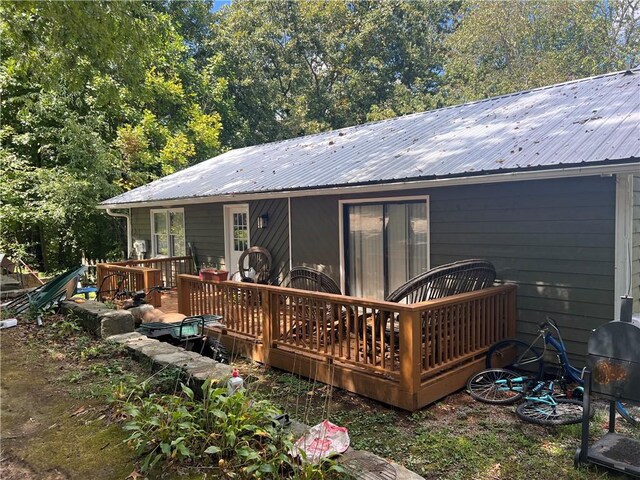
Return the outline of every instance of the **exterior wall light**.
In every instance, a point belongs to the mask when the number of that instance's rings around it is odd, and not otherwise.
[[[260,215],[257,220],[257,228],[259,229],[263,229],[267,228],[269,219],[268,214],[265,213]]]

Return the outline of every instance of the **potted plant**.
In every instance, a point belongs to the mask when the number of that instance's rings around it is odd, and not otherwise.
[[[216,282],[221,282],[227,280],[229,272],[218,267],[208,267],[206,268],[201,268],[199,272],[199,276],[201,280],[206,280]]]

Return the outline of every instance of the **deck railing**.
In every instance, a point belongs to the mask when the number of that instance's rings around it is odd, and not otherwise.
[[[193,259],[189,256],[183,256],[181,257],[168,257],[137,260],[130,260],[119,262],[113,262],[112,265],[153,268],[161,270],[161,280],[166,288],[175,288],[177,285],[177,276],[181,274],[191,274],[195,273]]]
[[[125,266],[118,264],[110,263],[96,264],[97,280],[99,300],[112,299],[117,293],[125,291],[134,291],[143,290],[147,293],[152,287],[162,285],[162,274],[161,270],[153,268],[132,266]],[[161,307],[161,296],[159,292],[154,291],[147,294],[146,301],[150,304],[156,307]]]
[[[375,392],[360,392],[357,386],[348,389],[409,409],[441,397],[424,391],[426,386],[447,372],[458,371],[457,383],[468,372],[459,368],[474,361],[477,366],[491,343],[515,334],[515,285],[504,285],[427,302],[409,305],[271,286],[234,282],[216,283],[181,274],[178,278],[179,312],[189,315],[212,313],[222,315],[229,334],[250,339],[264,348],[262,362],[277,358],[276,366],[292,371],[300,358],[310,358],[333,366],[339,365],[342,370],[386,379],[396,383],[396,396],[387,401]],[[366,390],[364,381],[355,381]]]

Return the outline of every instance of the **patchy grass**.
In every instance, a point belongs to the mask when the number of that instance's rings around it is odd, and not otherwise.
[[[122,443],[127,436],[111,416],[113,412],[104,400],[109,396],[122,399],[132,387],[149,378],[151,391],[171,393],[180,389],[178,371],[166,369],[151,376],[150,368],[129,358],[121,347],[100,341],[79,330],[73,318],[51,316],[46,319],[44,329],[22,321],[18,327],[0,332],[2,363],[2,451],[0,467],[5,472],[17,472],[15,478],[77,479],[84,478],[101,479],[124,478],[137,467],[135,454]],[[369,451],[399,463],[428,479],[533,479],[537,480],[578,479],[607,479],[620,477],[592,467],[577,470],[573,466],[573,456],[580,440],[580,425],[549,428],[523,423],[516,418],[513,407],[492,406],[476,402],[462,391],[417,412],[404,412],[341,390],[274,369],[267,369],[242,359],[235,359],[234,364],[239,367],[253,396],[272,400],[297,420],[313,425],[325,418],[348,428],[354,448]],[[608,417],[602,408],[592,421],[592,438],[598,438],[606,432]],[[191,474],[193,478],[217,478],[211,471],[180,470],[162,476]],[[640,429],[631,429],[622,419],[617,425],[625,434],[640,439]]]
[[[254,381],[251,386],[259,396],[275,400],[295,418],[312,425],[325,418],[348,428],[353,448],[370,451],[404,466],[430,480],[434,479],[533,479],[540,480],[621,478],[596,467],[575,469],[573,465],[574,454],[580,442],[581,425],[545,427],[524,423],[517,419],[514,406],[494,406],[475,402],[465,391],[454,394],[435,404],[414,413],[404,412],[344,391],[273,369],[265,369],[246,362],[242,367]],[[591,423],[592,440],[606,434],[608,414],[601,406]],[[626,435],[640,439],[640,429],[631,427],[621,419],[616,426]]]
[[[121,347],[101,341],[82,331],[73,317],[47,316],[44,328],[37,327],[26,319],[21,319],[18,327],[0,332],[2,374],[1,405],[1,420],[2,450],[0,468],[5,478],[44,479],[125,479],[137,466],[136,454],[123,442],[128,436],[111,416],[113,412],[105,399],[121,386],[123,391],[149,378],[151,374],[149,367],[132,360]],[[151,377],[151,390],[172,392],[176,382],[176,372],[166,371]]]

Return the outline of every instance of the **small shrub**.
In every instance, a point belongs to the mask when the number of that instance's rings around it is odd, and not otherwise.
[[[298,465],[289,457],[288,452],[292,446],[292,438],[271,420],[281,412],[270,402],[252,400],[241,392],[228,396],[225,389],[215,387],[210,380],[203,385],[203,400],[195,399],[193,390],[182,384],[182,395],[165,395],[151,394],[146,397],[135,395],[133,401],[125,401],[123,410],[129,420],[124,427],[130,434],[127,443],[145,458],[140,469],[146,473],[161,463],[172,465],[214,466],[222,477],[242,479],[255,478],[275,479],[288,478],[313,479],[338,478],[332,476],[340,474],[344,479],[344,470],[331,462],[325,463],[320,466]]]
[[[53,337],[59,339],[70,337],[75,335],[82,331],[82,327],[79,325],[77,317],[70,315],[52,323],[48,323],[46,328],[48,333]]]

